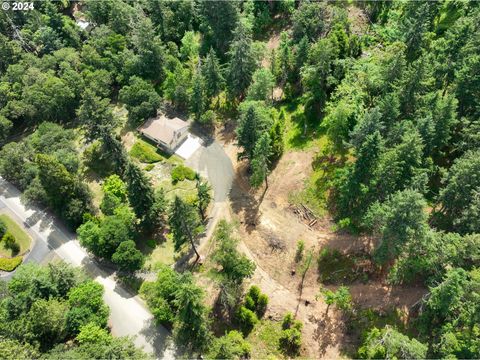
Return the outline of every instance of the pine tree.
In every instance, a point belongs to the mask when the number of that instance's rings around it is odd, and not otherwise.
[[[194,116],[195,121],[199,121],[201,117],[205,111],[206,107],[206,97],[205,84],[203,76],[198,72],[193,79],[193,86],[192,93],[190,99],[190,109]]]
[[[219,95],[225,85],[225,82],[218,59],[212,47],[206,57],[204,64],[202,68],[202,74],[204,78],[205,82],[205,88],[206,94],[209,100]]]
[[[191,205],[183,201],[180,197],[176,196],[170,209],[169,220],[169,225],[173,235],[175,250],[178,251],[185,242],[190,242],[191,245],[197,257],[197,262],[200,257],[195,244],[196,238],[200,231],[201,223],[196,209]]]
[[[77,111],[77,115],[86,132],[86,138],[91,141],[97,139],[105,132],[111,132],[115,126],[116,122],[109,104],[109,99],[102,99],[96,95],[92,90],[88,89],[84,92],[80,107]]]
[[[235,37],[229,52],[230,58],[227,74],[227,90],[231,99],[243,99],[246,91],[249,86],[256,67],[256,63],[255,56],[253,51],[251,34],[250,33],[243,22],[239,20],[235,33]]]
[[[252,171],[252,175],[250,181],[252,186],[256,188],[260,186],[264,180],[265,181],[266,189],[268,189],[268,175],[269,169],[268,169],[270,161],[269,160],[272,154],[271,145],[271,141],[270,137],[268,133],[263,133],[256,144],[254,149],[253,158],[251,162]]]
[[[126,169],[124,177],[128,187],[128,195],[129,201],[138,219],[142,220],[143,225],[147,225],[145,221],[148,221],[148,215],[154,203],[154,190],[149,180],[138,166],[131,162],[129,162]]]
[[[197,192],[197,204],[202,220],[205,220],[205,212],[211,200],[211,197],[210,192],[211,188],[207,182],[202,181],[198,179],[196,184]]]
[[[237,130],[237,140],[239,146],[243,147],[243,152],[238,156],[245,157],[249,159],[253,159],[253,153],[255,145],[258,139],[259,123],[259,119],[254,107],[250,106],[247,110],[245,114],[241,118]]]

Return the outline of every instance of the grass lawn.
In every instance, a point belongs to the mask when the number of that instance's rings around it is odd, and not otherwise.
[[[130,155],[138,160],[143,163],[153,163],[165,160],[164,156],[161,155],[156,147],[149,143],[137,137],[133,146],[130,151]]]
[[[20,251],[16,254],[12,254],[11,250],[5,248],[3,242],[0,242],[0,257],[11,257],[15,255],[19,255],[23,254],[28,250],[30,246],[31,240],[30,236],[12,219],[6,214],[0,214],[0,220],[4,221],[7,227],[7,231],[11,233],[15,237],[16,241],[20,247]]]
[[[183,199],[188,202],[193,202],[196,198],[197,194],[196,185],[196,181],[192,180],[186,180],[180,181],[174,184],[173,185],[172,181],[170,177],[167,179],[162,179],[158,184],[159,187],[163,188],[165,192],[165,196],[168,201],[172,201],[176,194]]]
[[[145,268],[150,268],[155,269],[156,265],[159,264],[171,265],[175,262],[174,255],[174,246],[173,242],[172,237],[167,235],[165,242],[156,245],[152,252],[148,255],[145,264]]]
[[[321,128],[320,123],[314,124],[306,119],[303,110],[303,106],[295,103],[287,103],[280,106],[279,111],[284,111],[285,115],[285,144],[286,150],[306,150],[314,146],[319,149],[323,147],[326,143],[326,138]],[[306,131],[304,130],[305,126],[306,122]]]
[[[269,320],[261,320],[254,328],[251,333],[247,336],[246,340],[250,343],[252,348],[251,357],[253,359],[263,359],[275,357],[284,358],[284,355],[280,351],[278,347],[279,345],[279,340],[281,333],[281,322],[276,322]]]

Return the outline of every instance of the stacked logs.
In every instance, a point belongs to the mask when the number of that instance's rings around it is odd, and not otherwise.
[[[291,205],[290,208],[292,209],[293,213],[297,215],[300,219],[302,221],[307,224],[310,228],[314,226],[318,221],[318,219],[314,214],[311,209],[310,209],[305,205],[301,203],[299,204],[301,205]]]

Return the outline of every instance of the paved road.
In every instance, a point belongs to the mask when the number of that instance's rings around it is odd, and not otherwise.
[[[66,262],[76,266],[83,267],[90,276],[105,287],[104,299],[110,310],[110,316],[109,323],[112,329],[112,334],[116,336],[133,336],[136,345],[158,358],[165,359],[175,359],[175,353],[168,337],[169,333],[165,328],[154,325],[152,316],[141,299],[129,293],[116,282],[111,272],[103,268],[91,259],[87,253],[80,245],[74,234],[65,229],[53,216],[35,207],[26,208],[20,201],[21,192],[0,177],[0,207],[6,207],[14,214],[16,218],[28,226],[28,231],[35,240],[35,244],[26,261],[40,261],[49,253],[53,251]]]

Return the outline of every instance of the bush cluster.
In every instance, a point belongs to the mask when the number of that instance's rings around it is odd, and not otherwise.
[[[171,174],[172,181],[173,183],[177,183],[178,181],[182,181],[186,179],[190,180],[194,180],[196,178],[196,174],[195,171],[190,168],[183,165],[179,165],[172,169]]]
[[[302,321],[295,320],[292,313],[287,313],[284,317],[282,324],[282,331],[279,339],[279,343],[280,349],[284,352],[289,355],[298,355],[302,344],[302,336],[301,331],[303,327]]]
[[[267,295],[263,294],[257,286],[251,286],[247,293],[245,297],[244,302],[238,309],[236,313],[236,319],[242,331],[245,335],[249,333],[258,322],[258,319],[262,317],[265,313],[269,300]]]

